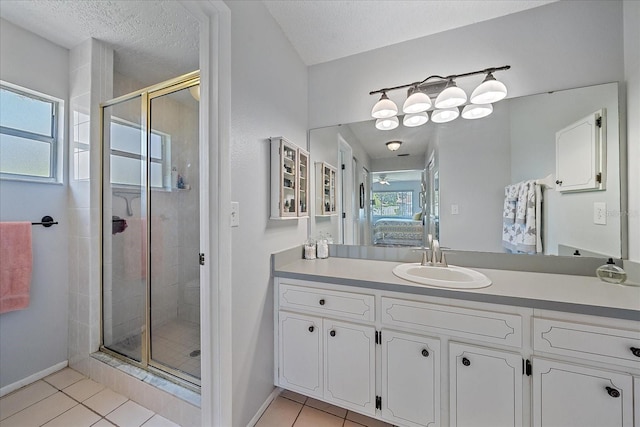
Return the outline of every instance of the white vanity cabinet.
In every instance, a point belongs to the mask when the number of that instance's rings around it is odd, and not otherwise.
[[[533,357],[533,426],[564,425],[634,427],[634,392],[632,372],[640,371],[640,329],[636,323],[619,321],[615,326],[609,321],[565,315],[561,318],[539,317],[534,318],[534,352],[542,357]],[[636,401],[640,394],[640,390],[635,389]],[[551,312],[550,316],[558,317]]]
[[[296,313],[282,312],[279,316],[279,335],[280,339],[278,355],[279,375],[278,380],[281,386],[307,395],[321,398],[323,393],[322,324],[322,318],[309,316]]]
[[[397,425],[404,425],[413,427],[426,426],[440,426],[440,341],[436,339],[414,334],[410,334],[384,329],[381,335],[382,346],[381,361],[382,374],[381,383],[381,397],[382,395],[381,410],[382,418]]]
[[[355,410],[368,415],[375,415],[376,407],[375,382],[375,340],[376,332],[373,326],[357,324],[330,319],[324,319],[323,333],[324,337],[324,396],[325,400],[342,407]]]
[[[537,358],[533,359],[533,427],[551,426],[612,427],[633,427],[633,392],[631,375],[587,367],[575,364]]]
[[[453,342],[449,342],[449,349],[450,426],[474,426],[478,427],[509,426],[523,426],[523,360],[520,354]]]
[[[472,426],[556,427],[591,426],[639,427],[640,407],[640,321],[602,317],[392,291],[380,287],[352,286],[275,277],[276,294],[275,381],[277,385],[401,427]]]

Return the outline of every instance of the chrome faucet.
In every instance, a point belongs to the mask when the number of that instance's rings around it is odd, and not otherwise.
[[[440,249],[439,241],[437,239],[433,239],[432,244],[432,250],[431,265],[435,266],[439,266],[448,267],[444,253]]]

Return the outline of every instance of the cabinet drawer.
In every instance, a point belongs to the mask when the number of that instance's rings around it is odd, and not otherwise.
[[[522,320],[519,315],[500,313],[421,302],[382,297],[382,324],[416,330],[440,333],[451,336],[467,338],[486,342],[495,343],[518,348],[522,346]]]
[[[300,311],[317,313],[322,315],[367,321],[373,321],[375,318],[375,300],[373,295],[327,290],[315,288],[284,284],[280,284],[280,291],[279,300],[280,308],[292,309]]]
[[[541,318],[534,318],[534,351],[540,351],[614,364],[640,369],[640,330],[629,330]]]

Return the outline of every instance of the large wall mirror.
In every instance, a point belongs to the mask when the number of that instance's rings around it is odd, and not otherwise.
[[[312,161],[329,163],[338,169],[340,209],[334,217],[310,217],[310,236],[331,235],[336,243],[362,245],[413,246],[416,230],[405,242],[379,238],[388,234],[375,224],[386,215],[410,222],[421,221],[423,234],[432,233],[439,238],[441,246],[455,250],[508,253],[503,240],[505,192],[507,186],[533,180],[550,184],[541,186],[542,202],[539,207],[538,233],[543,246],[529,252],[550,255],[568,255],[626,257],[626,242],[622,236],[626,226],[621,196],[621,156],[618,83],[598,85],[508,99],[495,103],[493,115],[477,120],[457,119],[444,125],[431,122],[415,128],[399,127],[390,131],[378,131],[373,120],[310,130],[309,145]],[[589,154],[600,158],[603,183],[598,190],[562,192],[556,183],[556,134],[597,111],[602,111],[602,151]],[[390,141],[401,141],[401,146],[392,152],[386,144]],[[579,159],[583,154],[570,151],[564,160]],[[380,209],[393,204],[397,200],[398,209]]]

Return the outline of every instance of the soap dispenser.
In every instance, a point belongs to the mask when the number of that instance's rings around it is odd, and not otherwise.
[[[606,264],[599,267],[596,271],[596,275],[602,280],[606,282],[617,284],[621,284],[625,282],[627,278],[626,272],[620,267],[616,266],[612,258],[609,258]]]

